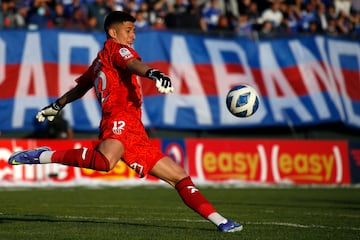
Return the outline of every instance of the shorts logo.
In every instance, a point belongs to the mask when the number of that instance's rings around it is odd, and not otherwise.
[[[113,123],[113,127],[112,129],[113,133],[119,135],[123,133],[121,132],[125,129],[125,125],[126,125],[124,121],[114,121]]]
[[[133,55],[129,50],[130,49],[125,48],[121,48],[119,51],[120,55],[125,59],[128,59],[134,56]]]
[[[140,164],[136,163],[132,163],[130,166],[130,168],[134,169],[136,173],[137,172],[140,176],[140,177],[144,177],[144,175],[143,171],[144,167]]]

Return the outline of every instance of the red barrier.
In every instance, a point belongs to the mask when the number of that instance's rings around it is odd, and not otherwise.
[[[241,183],[263,183],[276,184],[283,183],[306,184],[350,184],[348,145],[347,141],[283,140],[274,140],[262,139],[258,140],[216,139],[184,139],[185,154],[183,162],[192,177],[196,178],[201,183],[212,182],[237,181]],[[41,146],[48,146],[53,149],[68,149],[94,146],[94,140],[76,139],[72,140],[16,139],[5,139],[0,141],[0,185],[28,184],[32,185],[42,183],[60,185],[69,184],[73,185],[82,184],[119,184],[131,181],[138,183],[152,183],[159,181],[152,178],[141,180],[137,177],[136,173],[121,162],[111,171],[107,173],[86,169],[75,168],[58,164],[28,165],[11,166],[7,164],[7,160],[12,152],[25,149],[29,149]],[[160,146],[162,142],[156,139],[154,143]]]

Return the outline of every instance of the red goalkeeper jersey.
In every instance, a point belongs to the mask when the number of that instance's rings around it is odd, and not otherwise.
[[[123,111],[131,108],[131,110],[139,110],[142,103],[142,98],[139,85],[137,81],[136,75],[132,74],[126,67],[127,62],[135,58],[142,60],[135,50],[128,46],[117,43],[114,40],[110,39],[105,41],[103,49],[98,54],[98,55],[86,72],[76,80],[79,84],[83,84],[89,87],[94,86],[97,97],[101,105],[103,113],[108,113],[115,109],[119,111]]]

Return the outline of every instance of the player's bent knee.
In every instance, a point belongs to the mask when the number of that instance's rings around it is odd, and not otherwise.
[[[96,170],[103,171],[107,172],[114,168],[114,166],[117,164],[111,164],[111,162],[104,154],[97,150],[90,150],[88,151],[92,154],[87,155],[87,160],[89,161],[86,161],[88,166],[84,166]]]

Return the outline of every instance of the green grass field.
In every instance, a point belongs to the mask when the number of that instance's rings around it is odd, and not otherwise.
[[[354,188],[263,188],[259,187],[249,188],[201,188],[202,192],[222,214],[244,224],[244,231],[235,233],[221,233],[211,224],[204,220],[184,205],[174,190],[166,187],[138,187],[132,188],[116,187],[108,187],[99,189],[77,188],[27,188],[21,189],[11,188],[0,188],[0,240],[23,239],[29,240],[82,239],[90,240],[123,239],[162,239],[166,240],[185,239],[289,239],[293,240],[306,239],[347,239],[351,240],[360,239],[360,188]]]

